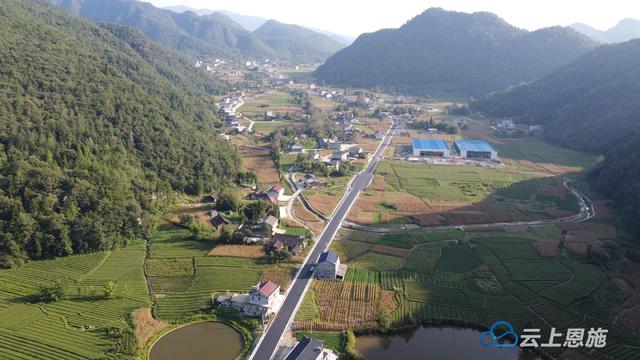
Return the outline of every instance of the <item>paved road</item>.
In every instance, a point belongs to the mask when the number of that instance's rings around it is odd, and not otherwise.
[[[308,288],[312,278],[309,268],[318,261],[319,255],[327,249],[345,217],[361,191],[370,184],[378,162],[382,157],[393,135],[396,123],[394,119],[392,126],[383,140],[381,145],[373,156],[367,167],[354,178],[348,187],[347,192],[323,231],[318,238],[316,245],[292,283],[282,306],[255,348],[250,359],[255,360],[270,360],[277,349],[281,337],[286,332],[295,312]]]

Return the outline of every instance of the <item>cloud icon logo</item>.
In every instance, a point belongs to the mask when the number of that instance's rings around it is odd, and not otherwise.
[[[480,342],[482,346],[489,347],[516,347],[519,341],[519,337],[510,323],[505,321],[497,321],[490,327],[489,331],[483,332],[480,335]],[[507,330],[499,335],[496,335],[495,331],[498,326],[506,327]],[[514,341],[512,342],[501,343],[500,341],[505,338],[510,335],[514,338]],[[491,338],[493,342],[485,342],[485,338],[488,336]]]

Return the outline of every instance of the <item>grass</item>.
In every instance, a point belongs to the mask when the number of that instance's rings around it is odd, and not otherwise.
[[[419,246],[408,255],[402,268],[404,270],[420,273],[432,273],[440,256],[443,245],[437,244],[428,244]]]
[[[295,321],[320,321],[320,314],[317,306],[315,293],[313,288],[311,286],[306,293],[301,304],[299,309],[295,316]]]
[[[72,256],[53,260],[33,261],[17,269],[0,271],[0,317],[3,321],[0,325],[0,357],[15,359],[63,359],[104,358],[115,345],[116,339],[105,334],[105,329],[114,326],[127,326],[127,318],[135,309],[150,306],[143,271],[145,248],[138,245],[114,251]],[[38,287],[54,284],[57,280],[66,284],[66,297],[58,302],[44,303],[38,299]],[[117,285],[115,298],[102,297],[102,288],[107,280],[115,280]]]
[[[478,268],[482,263],[481,259],[473,248],[466,246],[452,246],[452,247],[441,248],[441,255],[436,264],[435,269],[440,271],[455,272],[463,273],[472,271]]]
[[[353,241],[345,240],[339,240],[337,241],[333,241],[330,247],[330,250],[336,252],[340,257],[343,261],[347,261],[351,259],[361,255],[371,250],[371,245],[365,243]]]
[[[525,160],[540,163],[547,163],[573,167],[584,168],[592,165],[596,162],[596,158],[587,154],[556,146],[538,138],[530,137],[529,138],[507,139],[499,139],[492,144],[502,158],[517,160]]]
[[[354,267],[366,269],[372,271],[382,271],[399,269],[402,264],[402,259],[394,256],[386,255],[370,252],[355,258],[350,261],[349,265]]]
[[[256,121],[253,128],[256,133],[263,134],[268,134],[279,128],[284,128],[292,123],[289,121]]]
[[[164,226],[153,233],[150,238],[150,258],[188,258],[201,256],[205,256],[213,247],[213,243],[207,242],[190,241],[191,234],[188,229],[172,226]]]

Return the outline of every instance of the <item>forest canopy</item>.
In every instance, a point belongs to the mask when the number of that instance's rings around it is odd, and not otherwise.
[[[215,139],[213,128],[219,124],[212,96],[225,90],[223,85],[171,51],[152,42],[136,31],[116,25],[97,25],[38,2],[10,0],[0,2],[0,168],[0,266],[14,266],[29,258],[42,258],[109,249],[143,235],[153,226],[153,214],[170,201],[174,192],[197,194],[224,187],[239,169],[240,158],[228,145]]]

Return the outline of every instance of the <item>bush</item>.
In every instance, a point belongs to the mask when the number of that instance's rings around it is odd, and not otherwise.
[[[347,330],[346,335],[345,354],[345,358],[349,360],[364,360],[364,357],[357,351],[356,346],[356,339],[355,335],[352,330]]]
[[[54,285],[48,286],[43,286],[39,288],[39,296],[42,301],[47,302],[53,302],[58,301],[63,299],[66,294],[66,288],[61,281],[57,281]]]
[[[230,189],[226,189],[220,193],[219,198],[216,205],[218,210],[223,211],[237,211],[241,204],[240,199],[237,193]]]

